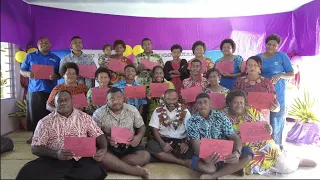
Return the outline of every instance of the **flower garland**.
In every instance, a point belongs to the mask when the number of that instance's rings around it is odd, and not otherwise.
[[[186,114],[185,107],[179,103],[178,102],[177,112],[174,119],[172,119],[168,116],[167,111],[165,107],[165,104],[162,104],[157,110],[158,113],[161,113],[158,116],[160,121],[163,126],[167,127],[169,126],[175,129],[176,130],[181,123],[182,125],[185,116]]]

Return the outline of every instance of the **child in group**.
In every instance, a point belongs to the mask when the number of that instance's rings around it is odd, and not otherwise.
[[[108,44],[107,44],[103,46],[103,52],[104,54],[99,57],[98,62],[98,63],[100,67],[105,67],[106,69],[110,60],[109,59],[111,55],[112,51],[112,46]]]

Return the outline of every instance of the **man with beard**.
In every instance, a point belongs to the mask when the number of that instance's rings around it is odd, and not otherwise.
[[[189,142],[187,141],[186,122],[191,116],[188,110],[182,104],[178,103],[179,97],[177,91],[173,89],[168,89],[164,94],[164,104],[155,109],[152,116],[149,124],[152,128],[153,135],[155,140],[151,140],[147,143],[146,147],[153,157],[160,161],[173,163],[188,167],[190,167],[193,154],[192,148],[189,148]]]
[[[18,174],[16,179],[75,179],[83,180],[85,179],[102,180],[106,177],[106,171],[100,164],[100,163],[107,153],[107,142],[103,133],[99,127],[94,123],[91,117],[87,114],[72,107],[72,95],[67,91],[64,90],[59,92],[55,96],[55,104],[56,110],[40,120],[36,128],[32,141],[31,150],[33,154],[39,157],[39,158],[29,162],[22,168]],[[97,145],[97,151],[93,157],[81,157],[77,156],[70,150],[64,149],[64,145],[65,137],[92,137],[96,139]]]
[[[140,84],[135,80],[136,74],[136,68],[131,64],[127,65],[126,65],[124,69],[125,80],[120,80],[113,84],[113,87],[117,87],[118,88],[124,93],[125,86],[140,86]],[[143,105],[146,104],[147,104],[147,102],[146,98],[136,98],[132,99],[128,99],[126,103],[136,107],[139,111],[142,116],[143,113]]]
[[[43,37],[39,39],[37,44],[39,49],[35,52],[29,53],[26,57],[20,68],[20,74],[25,77],[29,78],[28,92],[27,97],[27,115],[28,129],[34,131],[37,125],[38,121],[50,113],[50,112],[46,110],[46,102],[52,90],[57,84],[57,79],[60,79],[59,70],[60,58],[50,52],[51,44],[47,37]],[[32,66],[36,64],[39,65],[49,65],[54,67],[54,73],[47,79],[40,79],[36,78],[36,74],[32,72]],[[33,138],[30,138],[26,143],[30,144]]]
[[[95,65],[95,63],[92,56],[84,53],[82,51],[83,47],[82,40],[79,36],[74,36],[73,38],[72,36],[70,47],[71,45],[72,51],[72,52],[64,57],[61,61],[60,66],[60,70],[66,62],[73,62],[77,64],[77,65],[81,64],[88,65]],[[88,88],[90,88],[94,87],[94,79],[84,78],[82,78],[79,74],[78,76],[78,82],[84,83]]]
[[[105,158],[102,162],[103,166],[108,169],[116,171],[125,173],[131,175],[140,176],[143,178],[149,178],[149,173],[146,169],[139,167],[146,165],[150,160],[150,154],[146,151],[144,147],[139,145],[144,135],[145,135],[146,127],[140,114],[134,106],[124,103],[124,97],[120,89],[115,87],[113,87],[108,90],[107,97],[107,104],[101,107],[95,111],[93,115],[93,119],[102,130],[105,134],[108,140],[108,150],[112,155]],[[115,140],[111,138],[111,130],[113,126],[129,129],[133,135],[129,140],[128,138],[128,143],[120,143]],[[113,163],[109,164],[111,160]]]

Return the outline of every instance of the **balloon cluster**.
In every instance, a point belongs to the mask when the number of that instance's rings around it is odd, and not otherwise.
[[[31,48],[26,51],[28,52],[22,51],[20,51],[16,52],[15,56],[15,60],[20,63],[24,63],[23,62],[25,59],[28,53],[30,53],[34,52],[38,50],[37,48]]]
[[[137,45],[132,48],[130,45],[126,45],[126,49],[124,53],[122,54],[125,56],[129,58],[132,62],[134,61],[134,57],[139,54],[144,52],[144,51],[141,45]]]

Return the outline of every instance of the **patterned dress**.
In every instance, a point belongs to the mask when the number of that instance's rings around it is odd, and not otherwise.
[[[164,67],[164,64],[162,59],[159,55],[152,52],[149,54],[144,53],[138,54],[135,58],[134,63],[135,67],[138,67],[143,59],[150,60],[148,61],[156,62],[162,67]],[[150,70],[144,70],[138,73],[136,77],[136,81],[141,85],[145,85],[147,86],[152,82],[152,78],[150,75]]]
[[[266,141],[244,143],[243,146],[248,146],[253,150],[255,154],[254,159],[247,164],[245,168],[246,175],[247,174],[262,174],[266,172],[275,164],[277,159],[278,159],[279,154],[279,150],[276,145],[274,141],[275,140],[264,140]],[[249,122],[264,121],[263,115],[257,110],[253,108],[248,108],[247,110],[247,114],[243,116],[240,116],[236,118],[232,118],[229,114],[229,107],[226,108],[222,110],[223,115],[224,114],[228,117],[232,124],[235,131],[238,135],[241,138],[239,130],[240,128],[240,124],[244,123],[245,122]]]
[[[107,68],[110,61],[110,58],[104,54],[100,56],[98,60],[98,63],[100,67],[104,67]]]
[[[223,90],[222,88],[220,92],[217,92],[218,93],[223,93],[226,97],[227,95],[228,94],[230,90],[224,87],[223,86]],[[216,93],[216,92],[212,92],[212,90],[208,88],[206,88],[204,92],[207,93]]]
[[[233,74],[236,74],[241,72],[241,70],[243,59],[240,55],[235,55],[232,57],[232,61],[234,61],[234,70]],[[220,80],[220,84],[230,90],[232,90],[233,84],[235,83],[236,79],[237,78],[225,78],[222,76]],[[214,63],[222,62],[222,58],[221,58],[219,59]]]
[[[86,95],[87,91],[88,93],[88,88],[85,84],[81,83],[78,83],[77,86],[68,86],[65,84],[60,84],[55,87],[54,88],[50,94],[48,100],[47,99],[47,104],[51,104],[54,105],[54,98],[57,92],[64,90],[70,91],[69,92],[73,95],[80,94],[84,93]]]

